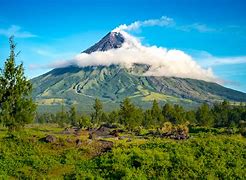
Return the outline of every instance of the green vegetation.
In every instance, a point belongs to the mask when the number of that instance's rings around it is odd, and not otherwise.
[[[5,129],[1,127],[0,150],[0,179],[7,179],[12,178],[27,179],[32,178],[37,179],[41,179],[45,178],[50,179],[92,179],[96,178],[101,179],[150,179],[154,178],[161,179],[245,179],[246,175],[245,169],[246,165],[246,139],[239,135],[229,135],[217,133],[192,133],[192,138],[182,141],[158,138],[140,139],[131,135],[131,143],[126,140],[113,140],[114,146],[112,150],[104,153],[99,152],[99,145],[96,140],[90,141],[84,129],[81,134],[76,136],[72,134],[68,135],[61,134],[63,129],[50,124],[48,125],[34,125],[27,127],[25,131],[20,133],[15,133],[15,137],[8,137]],[[55,143],[45,143],[38,140],[44,137],[47,133],[55,135],[58,139]],[[75,140],[81,138],[82,145],[76,145]]]
[[[78,125],[81,127],[99,127],[103,123],[118,123],[124,126],[129,130],[134,131],[139,129],[140,127],[146,129],[154,129],[159,128],[163,126],[165,122],[170,122],[173,124],[187,124],[191,127],[225,128],[233,130],[235,128],[240,128],[243,135],[246,130],[244,127],[246,120],[246,106],[242,104],[237,106],[231,105],[226,101],[210,106],[207,104],[203,104],[195,110],[186,111],[182,106],[178,105],[165,104],[163,107],[160,107],[157,101],[154,100],[151,108],[144,110],[136,106],[131,102],[129,98],[126,98],[121,104],[119,109],[111,112],[104,112],[102,104],[97,98],[93,107],[94,110],[89,117],[86,113],[80,114],[74,106],[68,111],[65,111],[63,105],[61,111],[54,114],[51,113],[37,114],[35,122],[38,123],[57,123],[61,125],[61,127],[72,125],[74,126]]]
[[[93,123],[97,123],[98,124],[102,118],[103,113],[102,115],[103,107],[102,103],[98,98],[97,100],[96,98],[95,103],[93,107],[94,111],[92,114],[92,121]]]
[[[114,108],[114,111],[104,111],[103,104],[99,99],[95,99],[93,104],[89,106],[92,110],[90,114],[81,113],[75,103],[66,110],[66,104],[63,100],[59,110],[55,113],[36,113],[34,124],[26,125],[32,122],[35,113],[35,106],[30,97],[31,85],[24,76],[23,65],[15,66],[15,55],[14,51],[15,45],[10,38],[10,57],[6,62],[3,72],[0,77],[0,179],[142,179],[246,179],[246,108],[245,104],[231,104],[227,101],[211,105],[203,104],[196,109],[187,111],[182,106],[169,104],[161,105],[155,99],[149,108],[143,109],[135,105],[132,98],[125,98],[120,104],[119,108]],[[96,85],[96,80],[89,82],[89,86]],[[102,74],[101,79],[105,78]]]
[[[10,39],[10,57],[6,60],[4,68],[0,74],[0,122],[2,122],[4,126],[8,127],[12,131],[18,129],[22,127],[27,123],[31,123],[34,118],[36,107],[32,100],[32,98],[30,97],[32,89],[32,85],[27,79],[24,75],[24,71],[23,64],[15,66],[15,56],[16,58],[15,49],[15,44],[12,36]]]

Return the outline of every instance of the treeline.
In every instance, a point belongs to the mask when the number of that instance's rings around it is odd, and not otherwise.
[[[196,109],[187,111],[180,105],[172,105],[168,103],[161,107],[156,100],[154,100],[151,109],[144,110],[136,106],[131,102],[129,98],[126,98],[121,104],[119,109],[108,112],[103,111],[103,105],[100,100],[96,99],[94,104],[92,113],[90,115],[78,113],[76,107],[72,106],[69,111],[66,111],[63,105],[61,111],[55,114],[47,113],[41,114],[37,114],[36,119],[36,123],[57,123],[63,126],[66,124],[70,124],[73,126],[86,127],[95,126],[102,123],[118,123],[123,125],[131,130],[141,126],[145,128],[153,128],[160,127],[166,122],[170,122],[173,124],[189,124],[206,127],[239,127],[243,124],[245,124],[246,116],[246,106],[242,104],[238,105],[231,105],[228,101],[224,101],[220,103],[214,104],[212,107],[205,103]]]

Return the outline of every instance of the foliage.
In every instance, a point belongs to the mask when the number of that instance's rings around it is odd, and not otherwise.
[[[213,118],[212,113],[208,105],[209,104],[205,104],[205,103],[201,105],[196,112],[196,115],[197,123],[198,121],[200,126],[205,126],[209,127],[213,125],[214,121],[213,123]]]
[[[78,117],[78,122],[77,122],[80,128],[90,127],[91,123],[90,117],[86,115],[82,115],[79,119]]]
[[[164,118],[162,114],[162,112],[157,101],[155,100],[154,99],[153,104],[151,110],[151,119],[152,123],[154,126],[158,126],[164,122]]]
[[[63,104],[62,103],[61,110],[61,111],[56,113],[56,116],[53,116],[54,118],[52,122],[58,123],[61,127],[64,127],[67,122],[68,124],[68,118],[69,120],[68,115],[68,114],[69,113],[65,112],[65,108]]]
[[[30,96],[32,91],[32,85],[27,79],[24,75],[24,71],[23,64],[17,65],[15,63],[16,54],[15,53],[15,49],[16,45],[12,36],[9,41],[10,41],[10,56],[5,62],[4,68],[1,72],[0,77],[0,121],[2,121],[3,125],[7,127],[12,131],[17,130],[24,126],[24,125],[33,121],[35,114],[36,106]]]
[[[43,137],[47,131],[52,132],[58,136],[58,132],[62,130],[51,125],[40,125],[35,129],[31,128],[27,128],[25,132],[17,133],[10,137],[6,135],[0,138],[0,178],[3,179],[91,179],[151,179],[154,177],[157,179],[204,179],[246,179],[246,174],[245,170],[246,162],[246,143],[245,139],[237,135],[227,136],[229,135],[213,135],[210,133],[202,133],[194,134],[193,138],[183,141],[156,138],[152,139],[148,139],[141,142],[136,139],[131,142],[127,142],[123,140],[118,140],[112,150],[99,156],[94,155],[98,150],[98,145],[92,142],[79,147],[74,144],[66,142],[67,135],[60,136],[55,144],[48,144],[38,141],[38,138]],[[69,138],[74,141],[72,134]],[[5,130],[1,129],[1,135]],[[167,121],[166,125],[170,125]]]
[[[174,135],[176,139],[178,135],[179,136],[185,136],[182,138],[186,138],[188,137],[189,129],[186,124],[173,125],[173,124],[169,122],[165,122],[163,126],[160,130],[161,133],[165,136],[169,136]]]
[[[77,125],[78,117],[76,108],[74,105],[70,108],[69,115],[70,122],[72,126],[76,126]]]
[[[75,174],[77,178],[82,178],[89,177],[93,174],[94,177],[106,179],[151,179],[154,177],[158,179],[224,179],[222,178],[228,179],[232,178],[241,179],[246,179],[246,174],[243,167],[245,167],[245,149],[246,145],[245,142],[237,138],[231,138],[220,136],[206,136],[180,143],[179,142],[154,140],[148,142],[141,145],[134,145],[126,147],[122,146],[114,148],[112,153],[108,153],[93,160],[89,166],[90,167],[90,171],[85,167],[88,167],[88,163],[84,165],[84,162],[78,164],[77,172]]]
[[[93,110],[94,110],[91,116],[92,120],[93,123],[98,124],[101,120],[102,115],[103,111],[103,107],[102,103],[99,99],[95,99],[95,102],[93,106]]]
[[[173,127],[172,123],[168,122],[165,122],[162,128],[161,127],[161,132],[166,134],[171,133],[172,133]]]
[[[152,108],[144,110],[134,105],[128,97],[121,104],[120,109],[115,110],[111,112],[106,112],[102,110],[101,102],[96,99],[94,106],[95,109],[91,117],[86,119],[87,124],[92,125],[98,125],[101,123],[119,123],[132,130],[135,130],[139,128],[139,126],[149,129],[150,128],[158,128],[162,127],[164,122],[170,122],[177,125],[182,124],[186,124],[188,121],[190,125],[195,126],[201,126],[210,128],[212,127],[227,128],[231,129],[236,128],[240,128],[240,121],[245,121],[246,115],[246,106],[242,104],[238,105],[229,105],[226,101],[221,103],[216,104],[211,106],[205,103],[196,109],[186,111],[182,106],[178,105],[172,105],[167,103],[161,108],[157,101],[153,101]],[[76,109],[72,107],[67,113],[63,105],[61,111],[55,115],[50,113],[38,114],[37,113],[36,122],[43,123],[59,123],[62,127],[66,124],[70,124],[74,125],[73,119],[78,119],[75,121],[81,121],[81,114],[77,113]],[[72,119],[71,114],[73,117]]]
[[[141,109],[136,107],[134,104],[133,105],[127,97],[121,104],[119,114],[120,119],[120,123],[129,128],[127,129],[133,130],[141,125],[143,120],[143,113]]]
[[[246,136],[246,121],[241,120],[240,123],[240,132],[245,138]]]

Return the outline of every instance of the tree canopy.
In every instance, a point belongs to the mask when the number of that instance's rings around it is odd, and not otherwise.
[[[3,70],[1,70],[0,75],[0,119],[4,126],[8,127],[10,131],[11,130],[15,130],[19,129],[24,126],[24,125],[33,121],[35,114],[36,106],[31,98],[32,86],[31,82],[25,77],[24,72],[24,68],[22,62],[20,65],[16,65],[15,58],[18,56],[15,53],[16,44],[14,43],[14,39],[12,36],[9,40],[10,46],[10,53],[9,57],[5,62]]]

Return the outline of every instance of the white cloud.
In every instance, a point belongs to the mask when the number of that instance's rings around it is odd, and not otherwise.
[[[209,27],[205,24],[195,23],[193,24],[181,26],[177,26],[177,29],[184,31],[188,31],[187,32],[194,30],[200,32],[213,32],[217,30],[214,28]]]
[[[113,32],[116,31],[114,32],[123,31],[131,31],[140,29],[141,27],[156,26],[162,26],[160,27],[168,26],[174,24],[174,23],[173,19],[165,16],[160,17],[162,18],[156,19],[151,19],[143,21],[136,21],[132,23],[129,25],[123,24],[114,29]]]
[[[66,58],[74,56],[77,53],[73,52],[63,52],[55,50],[51,47],[46,47],[42,48],[33,48],[32,51],[40,56],[44,56],[43,57],[56,59],[61,58],[61,57]]]
[[[140,41],[136,38],[123,31],[121,31],[126,40],[122,47],[117,49],[112,49],[107,51],[101,52],[95,52],[90,54],[82,53],[77,55],[74,59],[67,61],[58,61],[51,65],[52,68],[59,67],[64,67],[70,65],[76,65],[81,67],[90,66],[96,66],[101,65],[108,66],[112,64],[118,64],[125,67],[131,67],[134,63],[149,64],[152,68],[143,75],[150,76],[161,76],[176,77],[197,79],[214,82],[219,82],[219,80],[213,73],[211,69],[204,69],[193,60],[192,57],[182,51],[173,49],[171,50],[161,47],[152,46],[148,47],[142,45]]]
[[[124,24],[121,25],[114,29],[113,31],[117,32],[124,31],[133,31],[138,30],[142,27],[156,26],[165,27],[171,27],[177,30],[185,31],[188,32],[193,31],[197,31],[202,33],[209,32],[214,32],[218,30],[216,29],[208,26],[208,25],[200,23],[195,23],[186,25],[182,25],[176,24],[176,22],[172,18],[165,16],[160,17],[162,18],[156,19],[151,19],[143,21],[136,21],[128,25]]]
[[[8,28],[6,29],[1,28],[3,29],[0,29],[0,35],[7,36],[5,37],[15,36],[17,38],[28,38],[37,37],[37,36],[31,33],[26,31],[22,31],[21,27],[19,26],[13,25]]]
[[[218,57],[211,54],[205,51],[200,51],[202,52],[197,52],[195,56],[197,60],[203,67],[209,67],[225,65],[242,64],[246,64],[246,56],[240,56]]]
[[[54,53],[47,50],[41,49],[34,49],[34,52],[41,56],[54,58],[57,54],[54,54]]]

